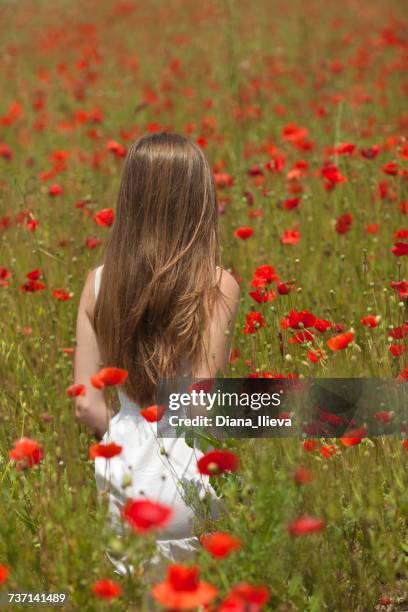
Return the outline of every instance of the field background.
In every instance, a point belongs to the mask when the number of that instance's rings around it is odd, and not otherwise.
[[[327,377],[407,377],[408,286],[407,261],[408,216],[407,7],[403,0],[325,2],[293,0],[200,2],[152,0],[148,1],[0,2],[0,233],[1,237],[0,320],[0,562],[9,566],[8,591],[67,591],[70,610],[151,610],[141,575],[122,582],[123,596],[108,603],[92,595],[91,585],[103,576],[117,579],[104,555],[105,545],[130,547],[135,559],[142,559],[147,550],[143,538],[133,537],[125,544],[116,542],[106,528],[105,508],[97,506],[92,463],[87,457],[91,436],[77,423],[66,389],[71,383],[77,304],[87,273],[99,264],[108,229],[94,221],[99,210],[114,208],[123,158],[130,143],[141,134],[164,129],[186,133],[203,147],[214,168],[218,185],[224,265],[240,280],[242,297],[235,335],[231,377],[257,373]],[[197,557],[202,577],[218,587],[221,599],[239,581],[268,586],[271,594],[265,609],[283,611],[407,610],[407,451],[398,437],[367,439],[350,448],[335,440],[322,440],[308,453],[299,440],[231,443],[242,460],[239,473],[218,479],[228,511],[217,527],[241,538],[242,548],[223,560],[213,560],[205,549]],[[281,327],[290,310],[309,311],[334,325],[304,342],[293,342],[297,330]],[[259,304],[248,293],[256,267],[268,264],[291,290],[286,296],[271,282],[272,300]],[[45,451],[42,463],[31,470],[18,471],[8,457],[13,445],[22,435],[38,441]],[[325,519],[326,527],[322,532],[294,539],[285,529],[285,524],[304,513]],[[326,345],[330,337],[352,331],[355,338],[344,350],[334,351]],[[266,325],[251,335],[243,332],[250,311],[262,312]],[[301,464],[313,472],[313,481],[300,487],[292,474]],[[39,268],[44,289],[27,292],[27,274]],[[252,227],[253,235],[244,241],[233,233],[241,227]]]

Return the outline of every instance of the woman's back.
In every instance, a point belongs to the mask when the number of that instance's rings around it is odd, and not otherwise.
[[[109,230],[103,264],[89,274],[80,299],[77,321],[77,342],[75,356],[75,383],[85,386],[86,393],[76,397],[76,416],[102,437],[102,445],[112,442],[120,447],[120,453],[107,460],[99,456],[94,463],[98,492],[108,495],[110,510],[115,523],[121,528],[121,509],[126,500],[146,499],[169,506],[173,517],[157,540],[160,549],[169,559],[180,560],[180,555],[198,544],[191,531],[199,505],[190,501],[193,491],[198,501],[207,491],[216,498],[207,478],[199,474],[196,460],[202,455],[198,448],[188,446],[183,438],[157,438],[157,424],[147,422],[140,413],[140,408],[155,404],[160,381],[174,379],[184,374],[197,378],[207,378],[226,371],[239,298],[239,287],[233,276],[216,265],[222,260],[218,229],[218,207],[216,187],[211,167],[202,149],[183,135],[162,132],[141,137],[129,148],[123,168],[113,227]],[[104,390],[89,383],[102,366],[126,370],[126,377],[118,392],[120,410],[110,420]],[[186,503],[186,487],[189,491],[190,502]]]
[[[121,447],[121,453],[108,461],[102,458],[95,459],[95,474],[98,494],[108,493],[110,514],[117,519],[116,524],[120,530],[120,511],[127,499],[147,499],[172,507],[173,517],[166,529],[160,533],[157,543],[159,549],[167,559],[179,560],[197,547],[197,539],[193,534],[193,526],[197,517],[196,512],[183,500],[186,494],[190,495],[194,491],[199,501],[208,491],[215,501],[215,495],[207,477],[198,473],[197,462],[202,455],[196,444],[192,448],[186,444],[184,438],[161,438],[157,436],[157,424],[146,421],[140,413],[140,406],[118,387],[118,396],[120,403],[120,411],[110,419],[107,430],[101,439],[102,444],[114,443]],[[225,358],[224,351],[216,353],[222,339],[218,337],[221,320],[210,322],[208,329],[216,336],[208,339],[208,345],[216,351],[209,363],[219,364]],[[102,265],[95,270],[94,282],[95,300],[98,295],[103,269]],[[190,365],[186,364],[179,374],[192,374]],[[209,374],[204,365],[199,377]],[[124,571],[124,565],[117,563],[118,570]]]

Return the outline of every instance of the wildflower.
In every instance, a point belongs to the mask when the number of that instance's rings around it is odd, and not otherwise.
[[[0,564],[0,585],[5,583],[8,579],[9,573],[9,569],[6,565],[2,564]]]
[[[237,455],[231,451],[227,450],[215,450],[206,453],[204,456],[199,459],[197,463],[198,469],[201,474],[212,475],[216,475],[228,471],[236,471],[239,467],[239,459]]]
[[[127,521],[134,530],[140,533],[145,533],[155,529],[163,528],[168,524],[173,515],[173,510],[171,507],[145,499],[138,500],[134,499],[129,499],[122,510],[122,518]]]
[[[30,468],[40,463],[43,456],[43,452],[40,444],[33,440],[25,437],[24,437],[15,442],[14,447],[9,454],[11,460],[17,462],[18,469],[25,468]]]
[[[100,389],[106,386],[112,386],[119,385],[123,384],[128,376],[128,370],[112,367],[103,368],[100,372],[91,377],[91,383],[95,388]]]
[[[102,579],[92,584],[92,592],[97,596],[103,599],[109,600],[114,599],[118,597],[122,594],[122,589],[120,585],[110,579]]]
[[[146,421],[151,422],[157,422],[161,420],[165,412],[165,406],[161,405],[153,405],[146,408],[140,410],[140,413]]]
[[[234,236],[243,240],[246,240],[252,236],[254,232],[252,228],[245,226],[239,228],[234,231]]]
[[[89,451],[89,458],[94,459],[98,457],[101,457],[106,459],[110,459],[115,456],[119,455],[123,451],[122,447],[113,443],[103,445],[105,444],[94,444],[90,446]]]
[[[96,212],[93,218],[96,224],[102,227],[108,227],[112,225],[114,221],[114,210],[111,208],[100,209],[97,213]]]
[[[68,396],[71,397],[75,397],[82,396],[86,395],[86,389],[85,385],[81,384],[73,384],[68,387],[66,391]]]
[[[268,600],[270,595],[268,588],[264,586],[254,586],[249,583],[241,582],[233,587],[226,596],[219,609],[219,612],[260,612]]]
[[[239,539],[232,536],[227,533],[219,532],[201,536],[200,540],[203,546],[214,556],[219,558],[223,558],[229,555],[232,551],[240,548],[241,544]]]
[[[208,604],[217,594],[217,588],[209,583],[199,580],[199,570],[198,566],[187,567],[182,565],[170,564],[167,569],[166,577],[164,581],[155,585],[152,589],[151,593],[156,600],[167,608],[171,608],[175,610],[180,610],[194,608]]]
[[[325,527],[325,520],[312,516],[304,515],[291,522],[287,527],[288,532],[293,536],[299,536],[306,535],[320,531]]]
[[[338,335],[331,338],[327,341],[327,346],[333,351],[343,350],[343,349],[347,348],[350,343],[354,340],[354,332],[349,332],[342,334]]]
[[[243,334],[251,334],[256,333],[258,329],[266,326],[266,322],[261,312],[253,311],[246,314],[246,325],[243,330]]]

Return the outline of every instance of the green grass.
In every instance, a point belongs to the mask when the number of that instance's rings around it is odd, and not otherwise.
[[[317,377],[397,377],[407,366],[407,351],[397,358],[390,353],[389,331],[408,320],[408,304],[389,283],[407,279],[406,257],[392,254],[395,232],[407,228],[407,201],[406,84],[406,18],[403,1],[375,2],[363,7],[355,0],[341,3],[261,1],[193,4],[182,0],[135,3],[93,2],[26,2],[0,4],[1,73],[0,140],[12,149],[13,159],[0,158],[0,218],[10,220],[1,230],[1,265],[11,272],[7,286],[0,287],[1,327],[0,352],[0,562],[10,566],[9,591],[66,591],[70,597],[66,610],[152,610],[140,573],[127,581],[119,579],[125,593],[109,604],[91,595],[91,584],[103,576],[115,578],[105,548],[128,549],[137,563],[147,552],[145,539],[135,536],[121,543],[108,531],[105,508],[97,504],[92,462],[87,459],[90,436],[76,421],[66,389],[72,381],[72,356],[61,349],[74,347],[76,310],[86,273],[100,263],[100,247],[94,250],[85,247],[86,237],[106,238],[108,229],[98,227],[91,218],[98,209],[114,207],[122,163],[105,149],[110,138],[126,145],[154,124],[178,131],[206,139],[205,150],[216,171],[230,173],[235,183],[218,191],[225,212],[220,219],[224,266],[241,278],[241,304],[233,343],[241,355],[230,367],[231,377],[266,371]],[[281,611],[373,611],[383,595],[391,598],[389,609],[402,610],[407,596],[407,453],[398,438],[366,439],[359,446],[345,447],[335,440],[337,454],[326,460],[318,450],[307,454],[299,440],[231,441],[241,459],[241,471],[217,480],[227,511],[215,527],[241,537],[242,547],[226,559],[215,561],[203,550],[197,557],[202,577],[218,587],[221,597],[240,580],[267,585],[271,593],[266,609]],[[293,332],[280,326],[291,309],[306,310],[355,332],[355,339],[346,350],[333,353],[326,345],[333,332],[317,333],[312,347],[326,350],[327,359],[314,365],[307,357],[308,345],[290,343]],[[281,279],[295,285],[290,294],[258,306],[247,293],[254,270],[261,264],[273,265]],[[9,451],[21,435],[36,439],[44,448],[42,464],[28,471],[17,471],[9,461]],[[332,158],[348,181],[326,192],[320,172],[328,148],[347,142],[357,145],[354,155]],[[304,512],[326,520],[323,532],[295,539],[284,530],[287,523]],[[300,148],[282,137],[282,129],[292,122],[306,129],[310,150]],[[26,273],[39,267],[47,289],[32,294],[21,291]],[[253,309],[263,312],[267,325],[255,334],[242,334],[246,314]],[[52,169],[51,153],[69,151],[66,166],[46,181],[39,175]],[[299,464],[311,468],[315,478],[302,487],[294,484],[292,472]],[[300,205],[294,210],[279,208],[278,203],[297,194],[289,192],[293,184],[302,186]],[[302,238],[296,245],[281,244],[280,235],[295,224]],[[346,235],[335,232],[336,218],[350,212],[354,221]],[[287,159],[283,173],[269,173],[263,165],[278,155]],[[286,174],[301,160],[309,164],[305,177],[289,181]],[[91,112],[97,107],[104,113],[101,124],[81,119],[79,111]],[[250,191],[263,217],[250,218],[245,191]],[[245,242],[234,237],[234,229],[249,224],[255,234]],[[4,120],[13,102],[21,102],[22,111],[9,126]],[[373,160],[364,159],[358,151],[379,144],[381,153]],[[34,233],[18,215],[28,210],[39,223]],[[380,316],[377,328],[364,327],[360,319],[369,314]],[[398,163],[399,175],[386,175],[381,168],[388,162]],[[53,199],[47,192],[52,183],[62,185],[64,194]],[[54,288],[68,291],[71,299],[58,302],[52,295]],[[379,181],[389,180],[389,197],[378,197]],[[248,175],[255,163],[263,169],[264,180]],[[366,233],[367,224],[379,224],[377,234]],[[170,60],[180,59],[180,73],[171,69]],[[158,98],[145,104],[148,89]],[[407,347],[407,336],[393,343]],[[85,209],[74,206],[80,200],[86,201]]]

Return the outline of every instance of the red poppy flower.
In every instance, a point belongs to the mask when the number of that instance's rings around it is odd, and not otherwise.
[[[345,213],[338,218],[336,222],[335,228],[337,233],[339,234],[343,234],[347,233],[350,229],[352,224],[353,219],[351,214],[349,213]]]
[[[308,359],[313,363],[317,363],[326,359],[328,357],[327,356],[326,352],[320,349],[316,349],[314,350],[309,350],[307,354]]]
[[[114,154],[116,157],[121,158],[125,157],[126,153],[126,149],[123,145],[113,140],[109,140],[106,146],[107,150]]]
[[[329,164],[322,168],[321,172],[324,177],[330,183],[334,184],[346,182],[347,179],[342,175],[340,171],[335,164]]]
[[[188,567],[175,564],[170,564],[167,569],[166,577],[164,581],[154,586],[151,591],[152,595],[156,600],[167,608],[171,608],[175,610],[181,610],[194,608],[205,605],[215,598],[218,592],[216,588],[209,583],[205,582],[199,580],[199,566]]]
[[[295,536],[299,536],[306,535],[320,531],[324,528],[326,524],[324,520],[316,517],[306,515],[298,518],[292,522],[287,526],[287,529],[291,535]]]
[[[93,218],[96,224],[102,227],[109,227],[113,224],[114,220],[114,210],[111,208],[106,208],[100,210],[96,212]]]
[[[120,385],[124,383],[128,376],[128,370],[112,367],[107,367],[100,370],[100,372],[96,374],[91,377],[91,383],[95,388],[100,389],[106,386],[111,386]]]
[[[233,550],[237,550],[241,547],[241,543],[239,539],[232,536],[227,533],[221,532],[214,532],[216,533],[206,534],[201,536],[200,540],[202,544],[214,557],[223,558],[228,556]]]
[[[389,349],[391,353],[394,357],[397,357],[401,355],[405,352],[405,346],[403,345],[391,344],[393,345],[390,345]]]
[[[286,318],[281,320],[281,325],[282,329],[286,329],[289,327],[293,329],[300,329],[312,327],[316,324],[316,317],[310,312],[306,310],[302,311],[291,310]]]
[[[70,297],[69,293],[64,290],[53,290],[52,293],[53,297],[60,301],[66,301],[70,299]]]
[[[294,197],[296,198],[289,198],[283,201],[282,203],[282,207],[288,210],[292,210],[297,208],[298,207],[300,202],[300,198],[298,197]]]
[[[408,365],[398,376],[399,379],[407,380],[408,378]]]
[[[276,293],[272,290],[265,291],[261,291],[259,288],[257,291],[253,291],[249,292],[249,295],[255,302],[260,303],[266,303],[272,301],[276,299]]]
[[[82,396],[86,395],[86,389],[85,385],[81,384],[71,384],[66,390],[68,396],[71,397],[75,397]]]
[[[92,249],[96,248],[102,244],[102,239],[97,238],[93,237],[88,237],[85,242],[86,249],[87,248]]]
[[[408,255],[408,242],[404,243],[405,242],[396,242],[392,248],[391,250],[394,255],[397,256],[401,256]]]
[[[294,334],[294,336],[289,339],[289,343],[292,344],[300,344],[312,341],[314,340],[314,336],[312,332],[308,330],[307,330]]]
[[[364,326],[368,326],[372,328],[376,328],[377,326],[377,316],[371,315],[369,315],[361,318],[361,322]]]
[[[282,235],[281,238],[281,242],[284,244],[296,244],[300,241],[301,237],[299,231],[295,230],[285,230]]]
[[[3,564],[2,566],[0,563],[0,585],[5,583],[8,579],[9,575],[9,568],[5,565]]]
[[[347,333],[340,334],[331,338],[327,341],[327,345],[332,351],[336,351],[346,349],[350,343],[354,340],[354,332],[345,332]]]
[[[243,330],[243,334],[252,334],[257,332],[261,328],[266,326],[266,322],[261,312],[254,311],[246,314],[246,325]]]
[[[395,339],[399,340],[404,338],[408,333],[408,321],[406,321],[404,325],[399,326],[392,329],[387,332],[389,336]]]
[[[97,596],[103,599],[110,600],[120,596],[122,593],[122,588],[119,584],[115,582],[110,579],[102,579],[92,584],[92,592]]]
[[[63,194],[64,190],[63,189],[60,185],[56,184],[52,184],[54,185],[50,185],[48,191],[49,196],[54,197],[58,196]]]
[[[36,441],[24,437],[15,442],[14,447],[9,454],[10,459],[16,462],[18,466],[18,469],[25,468],[30,468],[41,462],[43,455],[42,447]]]
[[[248,239],[252,236],[254,232],[252,228],[245,226],[239,228],[234,231],[234,236],[239,238],[243,240],[247,240]]]
[[[361,443],[362,439],[367,436],[367,428],[363,426],[358,429],[348,431],[344,436],[340,438],[340,440],[344,446],[353,446]]]
[[[373,146],[359,150],[362,157],[368,160],[371,160],[375,158],[378,154],[380,150],[380,149],[377,145],[373,145]]]
[[[298,484],[305,484],[312,481],[313,479],[313,474],[311,470],[302,466],[299,466],[295,471],[293,475],[294,480]]]
[[[221,188],[230,187],[234,184],[234,180],[232,176],[226,173],[215,173],[214,176],[215,181],[217,188]]]
[[[408,229],[406,228],[402,228],[404,229],[397,230],[394,234],[394,238],[397,239],[408,239]]]
[[[139,500],[129,499],[122,510],[122,518],[127,521],[133,529],[139,533],[145,533],[155,529],[166,527],[173,515],[173,509],[168,506],[148,500],[144,499]]]
[[[404,281],[392,281],[390,284],[391,287],[399,292],[399,296],[401,300],[405,299],[408,295],[408,281],[402,280]]]
[[[389,175],[394,176],[398,175],[399,169],[398,164],[394,162],[390,162],[388,163],[387,163],[382,166],[382,170],[385,174]]]
[[[110,459],[115,456],[119,455],[123,451],[122,447],[114,443],[110,443],[105,445],[96,443],[90,446],[89,451],[89,458],[93,460],[98,457],[101,457],[106,459]]]
[[[275,273],[275,269],[271,265],[266,264],[264,265],[258,266],[254,272],[254,280],[256,280],[256,285],[251,282],[251,286],[264,286],[269,284],[278,279]],[[262,282],[262,285],[258,284]]]
[[[45,284],[41,282],[33,280],[30,280],[21,285],[21,289],[26,292],[29,293],[38,292],[36,291],[44,290],[45,288]]]
[[[217,475],[227,471],[237,471],[239,468],[239,457],[231,451],[227,450],[214,450],[208,452],[197,461],[198,470],[201,474],[210,475]]]
[[[280,282],[277,286],[277,290],[280,295],[288,295],[293,288],[293,286],[286,283]]]
[[[312,452],[316,447],[317,446],[317,442],[314,440],[305,440],[303,444],[304,449],[308,452]]]
[[[232,588],[226,596],[226,597],[220,605],[219,612],[260,612],[268,600],[270,595],[268,588],[263,586],[254,586],[245,582],[241,582]]]
[[[333,445],[323,445],[320,449],[320,453],[324,458],[328,459],[335,455],[337,451],[335,446]]]
[[[4,267],[0,267],[0,285],[5,287],[9,285],[9,282],[5,279],[8,279],[11,275],[10,271],[6,268]]]
[[[153,405],[146,408],[140,410],[140,413],[146,421],[151,422],[157,422],[161,420],[165,412],[166,407],[162,405]]]
[[[385,424],[389,423],[391,420],[393,416],[393,412],[389,411],[377,411],[373,416],[374,420],[381,421]]]
[[[0,143],[0,157],[5,159],[9,161],[13,159],[13,153],[11,149],[8,145],[4,143]]]
[[[201,390],[205,393],[209,393],[213,388],[214,384],[214,379],[210,378],[206,379],[203,379],[190,385],[187,390],[187,392],[191,394],[194,390],[195,391],[199,394]]]
[[[380,226],[379,224],[368,224],[370,225],[366,225],[366,229],[367,233],[374,234],[378,233]]]
[[[39,279],[42,275],[42,271],[39,269],[35,269],[26,274],[26,276],[29,280],[33,280],[34,281]]]
[[[355,148],[355,145],[351,143],[343,143],[339,145],[334,149],[334,153],[338,155],[350,155],[354,152]]]
[[[404,439],[402,443],[404,449],[408,451],[408,439]]]

